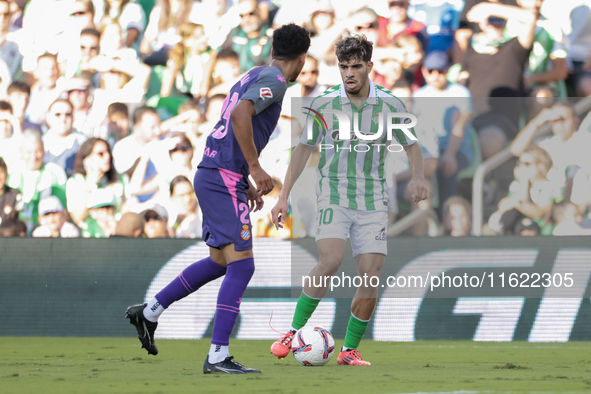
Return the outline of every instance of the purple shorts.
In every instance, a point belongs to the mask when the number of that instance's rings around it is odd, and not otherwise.
[[[243,175],[224,169],[199,168],[195,175],[194,182],[194,188],[203,216],[203,238],[208,246],[218,248],[233,243],[236,251],[252,250],[252,231],[247,200],[246,185]]]

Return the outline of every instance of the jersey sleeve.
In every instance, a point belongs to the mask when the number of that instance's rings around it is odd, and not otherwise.
[[[287,87],[285,80],[280,74],[266,74],[261,73],[257,79],[246,91],[241,98],[243,100],[249,100],[254,103],[255,111],[257,115],[264,110],[276,102],[281,102],[285,94]]]

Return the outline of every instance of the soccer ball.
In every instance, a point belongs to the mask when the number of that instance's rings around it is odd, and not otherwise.
[[[321,327],[303,327],[295,333],[292,343],[292,351],[295,358],[302,366],[321,366],[326,364],[333,356],[335,349],[335,343],[332,334],[327,330]]]

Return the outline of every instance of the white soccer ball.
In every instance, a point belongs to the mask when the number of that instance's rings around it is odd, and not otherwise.
[[[321,327],[304,327],[297,331],[292,341],[291,349],[296,360],[303,366],[321,366],[326,364],[333,356],[335,349],[335,343],[332,334],[327,330]]]

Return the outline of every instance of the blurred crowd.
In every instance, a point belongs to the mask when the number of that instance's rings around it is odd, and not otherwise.
[[[320,153],[315,152],[294,190],[285,229],[275,230],[269,214],[279,194],[292,149],[303,126],[300,112],[292,106],[292,98],[313,98],[341,81],[333,44],[346,35],[363,34],[374,43],[372,81],[394,93],[419,120],[415,129],[425,157],[425,175],[431,182],[430,199],[415,205],[406,186],[412,176],[404,154],[389,154],[388,177],[391,222],[412,210],[433,207],[441,218],[441,235],[464,236],[471,235],[471,180],[478,165],[508,146],[518,159],[506,194],[484,228],[487,235],[591,235],[591,158],[585,151],[591,144],[591,118],[573,112],[573,98],[591,96],[591,0],[298,0],[0,0],[0,236],[67,237],[201,237],[201,215],[191,182],[205,147],[205,140],[224,111],[231,86],[250,68],[269,64],[273,28],[291,22],[306,26],[312,32],[312,44],[297,83],[288,88],[279,124],[261,158],[262,166],[274,177],[275,189],[265,199],[264,209],[251,215],[255,237],[300,237],[315,234],[315,169]],[[418,236],[427,234],[427,222],[419,222],[407,233]],[[539,141],[535,133],[549,123],[553,135]]]

